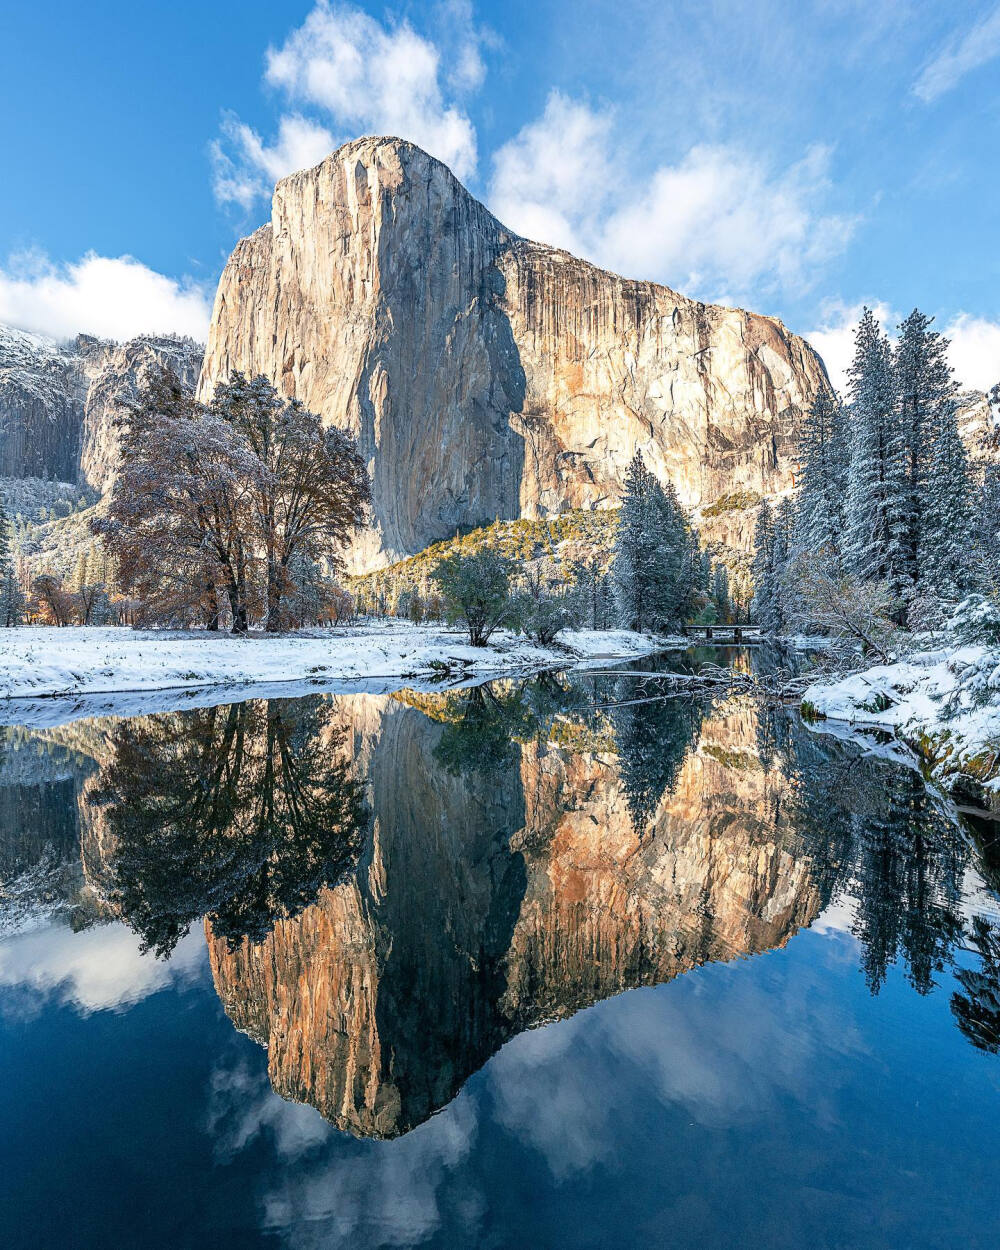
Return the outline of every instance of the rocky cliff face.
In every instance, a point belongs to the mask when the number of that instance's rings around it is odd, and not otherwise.
[[[626,465],[638,448],[656,474],[673,480],[686,504],[700,504],[738,486],[767,493],[788,486],[797,420],[818,389],[828,385],[823,364],[809,346],[773,318],[694,302],[662,286],[620,278],[558,250],[516,237],[475,200],[440,163],[407,142],[369,138],[347,144],[316,167],[281,181],[275,190],[271,221],[237,246],[220,280],[200,384],[202,399],[233,370],[267,374],[285,392],[357,436],[373,470],[376,503],[373,529],[351,555],[356,570],[416,551],[465,525],[612,504],[619,497]]]
[[[452,1099],[466,1078],[515,1033],[632,987],[662,983],[703,962],[772,949],[814,918],[829,894],[829,882],[793,838],[783,806],[788,780],[756,753],[754,712],[740,709],[703,726],[699,745],[687,754],[672,792],[661,797],[650,826],[640,837],[630,816],[619,760],[602,742],[530,742],[517,751],[518,764],[493,774],[449,769],[440,763],[441,724],[389,697],[366,702],[363,756],[376,818],[371,850],[357,873],[294,919],[280,922],[262,943],[231,946],[206,927],[215,986],[233,1022],[267,1047],[271,1083],[282,1096],[311,1103],[340,1128],[365,1136],[390,1137],[406,1131]],[[352,721],[352,701],[342,700],[342,715]]]
[[[118,463],[118,440],[114,422],[123,405],[135,400],[155,369],[168,368],[174,372],[183,386],[193,392],[196,386],[202,362],[202,348],[190,340],[161,337],[142,336],[121,345],[107,344],[101,358],[101,367],[92,377],[84,400],[79,474],[81,479],[102,493],[112,489]]]
[[[112,486],[117,462],[117,445],[113,421],[122,404],[132,400],[154,366],[170,366],[186,387],[195,387],[201,365],[202,349],[189,340],[164,337],[143,336],[121,345],[81,335],[65,346],[47,338],[0,326],[0,476],[20,478],[35,477],[86,484],[103,493]]]

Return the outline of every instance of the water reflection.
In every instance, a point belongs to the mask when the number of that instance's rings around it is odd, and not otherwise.
[[[84,882],[104,912],[132,925],[148,950],[164,956],[203,915],[215,988],[233,1024],[266,1047],[270,1083],[283,1097],[311,1104],[331,1123],[362,1137],[398,1137],[450,1102],[467,1079],[513,1035],[628,989],[665,982],[697,966],[778,949],[836,901],[848,912],[869,989],[879,994],[892,964],[901,964],[914,991],[927,996],[945,969],[957,969],[951,1009],[962,1035],[982,1050],[997,1051],[1000,1019],[1000,938],[991,917],[969,906],[968,874],[983,865],[969,840],[911,769],[810,730],[790,711],[738,701],[640,700],[634,678],[615,674],[492,685],[461,691],[260,701],[118,722],[87,722],[35,734],[33,749],[71,761],[61,781],[42,778],[19,848],[4,844],[4,872],[15,862],[21,880],[50,843],[64,848],[70,834],[54,816],[31,817],[68,798],[42,787],[69,782],[78,819]]]
[[[112,731],[89,802],[101,829],[99,878],[105,903],[142,935],[143,948],[167,955],[195,921],[207,914],[215,933],[229,940],[263,941],[278,918],[298,915],[326,887],[337,883],[357,861],[367,820],[361,783],[350,774],[351,762],[344,752],[345,732],[331,723],[329,704],[318,698],[257,701],[119,722]]]

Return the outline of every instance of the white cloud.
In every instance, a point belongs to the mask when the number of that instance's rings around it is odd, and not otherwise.
[[[90,252],[77,262],[57,264],[38,252],[11,257],[5,267],[0,267],[0,322],[64,339],[81,332],[122,340],[140,333],[177,332],[204,340],[211,313],[211,297],[201,285],[187,279],[177,280],[157,272],[130,256],[106,257]]]
[[[122,924],[98,925],[78,933],[59,923],[16,935],[0,945],[0,986],[26,988],[40,995],[54,995],[86,1015],[95,1011],[118,1009],[138,1001],[180,980],[187,981],[199,976],[207,956],[202,931],[192,931],[177,944],[170,961],[158,960],[151,954],[140,954],[139,939]]]
[[[994,322],[962,312],[957,315],[944,329],[945,335],[951,340],[950,359],[959,383],[964,387],[987,391],[1000,381],[1000,322]]]
[[[296,114],[289,114],[280,119],[277,141],[268,147],[254,130],[233,115],[223,121],[223,135],[230,143],[235,154],[231,156],[223,141],[216,141],[212,146],[215,196],[222,203],[233,201],[247,210],[259,196],[269,196],[276,181],[288,174],[317,164],[336,147],[335,138],[328,129]]]
[[[960,388],[987,391],[1000,379],[1000,323],[962,312],[939,328],[950,341],[949,360]],[[841,302],[826,304],[819,328],[809,331],[804,336],[823,358],[834,386],[842,393],[846,393],[847,382],[846,373],[853,356],[853,338],[864,304],[847,305]],[[869,303],[885,332],[893,339],[902,316],[882,301],[873,301]]]
[[[554,91],[549,95],[543,115],[525,127],[494,154],[490,199],[492,210],[505,223],[521,235],[578,252],[583,250],[587,218],[600,209],[608,193],[610,178],[609,157],[612,117]]]
[[[955,87],[964,76],[1000,55],[1000,5],[964,34],[954,38],[926,65],[913,86],[914,93],[925,102],[931,102]]]
[[[722,290],[746,294],[759,287],[807,288],[815,278],[815,269],[846,246],[857,220],[823,210],[831,188],[829,149],[813,146],[797,164],[778,171],[734,145],[697,145],[675,166],[662,166],[638,182],[612,153],[612,116],[553,92],[540,119],[526,126],[496,153],[489,200],[497,215],[518,232],[569,248],[628,276],[656,279],[705,298],[717,298]]]
[[[441,49],[406,22],[385,26],[358,9],[319,0],[302,25],[291,33],[281,47],[267,50],[265,81],[296,107],[318,110],[333,129],[294,113],[280,118],[278,139],[269,146],[252,129],[231,116],[223,123],[223,137],[212,146],[216,195],[222,202],[233,201],[246,208],[261,194],[268,193],[277,179],[317,161],[336,146],[335,134],[343,138],[366,134],[392,135],[414,142],[449,165],[460,179],[474,174],[477,158],[476,132],[467,114],[457,101],[446,98],[445,86],[457,95],[481,86],[486,71],[480,50],[488,37],[472,25],[470,5],[456,0],[442,9],[449,45],[448,70],[443,74]]]

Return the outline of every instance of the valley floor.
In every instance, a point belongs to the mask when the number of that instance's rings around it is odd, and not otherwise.
[[[498,632],[487,648],[473,648],[458,629],[389,620],[275,636],[252,634],[244,638],[200,632],[138,631],[122,628],[74,627],[23,627],[0,631],[0,698],[10,700],[188,688],[305,682],[321,686],[328,682],[500,675],[632,658],[668,648],[689,646],[687,639],[653,637],[625,631],[562,631],[555,645],[546,648],[506,632]]]
[[[927,762],[934,776],[952,787],[958,782],[971,783],[990,804],[1000,808],[1000,650],[977,646],[953,646],[919,652],[893,664],[876,666],[827,683],[817,683],[806,690],[802,700],[804,712],[862,727],[887,731],[908,744]]]

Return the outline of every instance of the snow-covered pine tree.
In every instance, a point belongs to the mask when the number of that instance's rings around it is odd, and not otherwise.
[[[655,552],[652,540],[650,520],[651,505],[650,496],[655,481],[646,468],[640,453],[636,452],[627,472],[614,549],[613,588],[620,621],[626,627],[641,631],[649,627],[650,587],[655,561]]]
[[[716,562],[713,566],[709,595],[711,603],[715,610],[716,620],[723,623],[728,623],[732,617],[732,606],[730,600],[729,580],[727,567],[721,563]]]
[[[937,473],[957,455],[965,465],[955,426],[956,386],[947,358],[948,342],[940,333],[931,330],[932,319],[915,308],[900,326],[900,336],[894,352],[894,370],[899,409],[900,438],[905,446],[906,493],[902,529],[903,555],[910,584],[919,584],[922,593],[937,594],[938,565],[939,529],[953,530],[957,524],[969,536],[969,491],[967,466],[958,469],[960,481],[949,495],[949,484],[936,482]],[[946,514],[940,517],[928,506],[932,493]],[[956,586],[950,584],[942,593],[950,599]],[[968,566],[968,552],[963,553],[963,562]],[[929,579],[928,574],[931,565],[936,570]]]
[[[926,469],[921,476],[921,488],[918,500],[918,540],[917,559],[920,589],[940,600],[956,602],[975,586],[972,488],[967,455],[958,430],[955,399],[947,398],[936,405],[927,422],[924,453]]]
[[[978,574],[977,579],[983,594],[1000,605],[1000,518],[1000,465],[988,461],[984,466],[977,504],[975,522],[975,558]],[[997,387],[998,399],[1000,401],[1000,387]]]
[[[775,512],[774,521],[774,542],[772,556],[772,576],[776,617],[776,633],[786,633],[791,617],[791,604],[792,590],[789,585],[789,564],[793,554],[794,503],[787,497],[781,500]]]
[[[888,581],[894,594],[902,595],[906,589],[907,571],[904,549],[907,509],[906,450],[900,436],[891,348],[871,310],[865,308],[855,335],[855,356],[849,373],[852,429],[850,465],[848,470],[845,515],[844,561],[848,571],[866,580]]]
[[[842,405],[832,391],[822,390],[817,394],[802,423],[798,452],[800,465],[795,529],[797,545],[811,557],[823,554],[839,567],[844,533],[844,499],[847,482],[849,455],[847,423]]]
[[[629,629],[663,631],[675,627],[689,612],[703,582],[704,568],[697,542],[671,483],[662,486],[645,467],[641,454],[637,452],[628,470],[616,541],[613,571],[614,591],[620,623]]]
[[[23,619],[24,597],[21,591],[14,564],[12,541],[12,531],[3,499],[0,496],[0,627],[11,627],[21,624]]]
[[[777,632],[779,621],[776,584],[774,574],[775,534],[775,517],[769,501],[765,498],[759,506],[754,537],[753,572],[754,590],[751,608],[751,619],[768,633]]]

